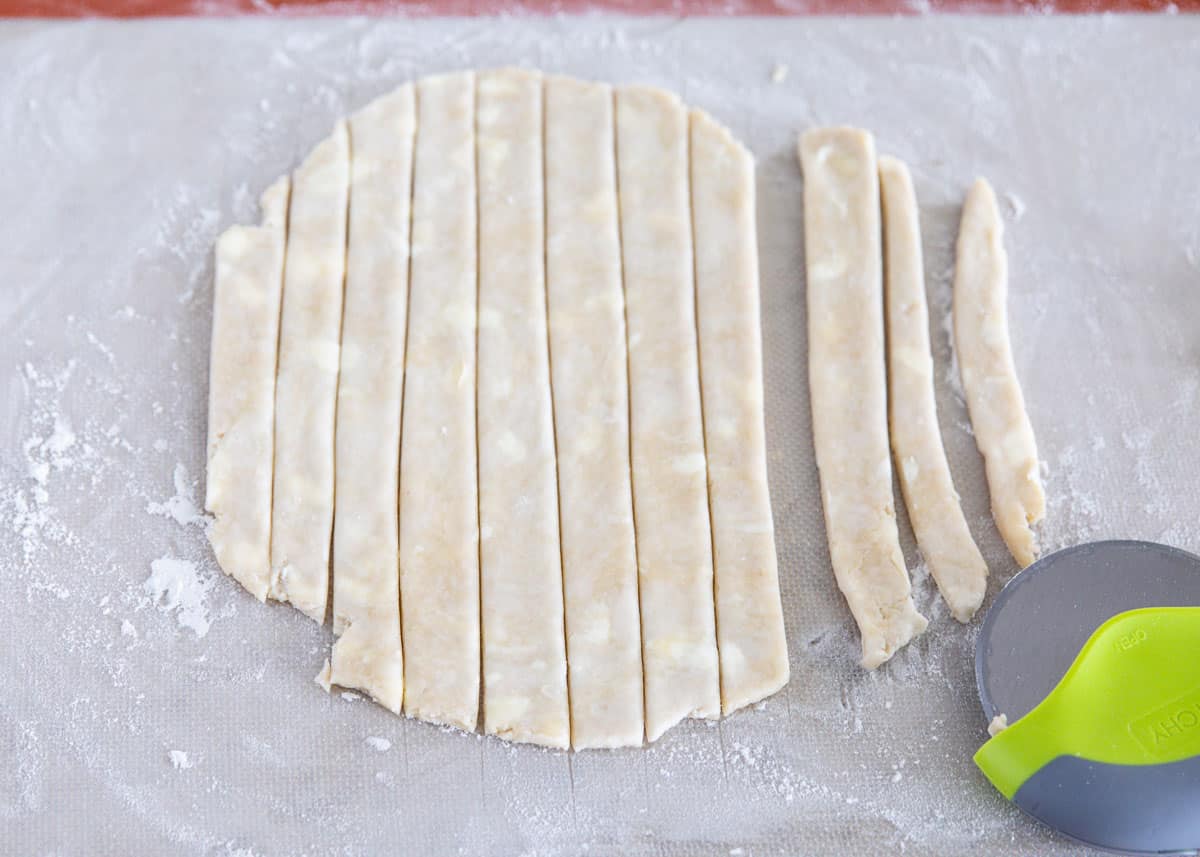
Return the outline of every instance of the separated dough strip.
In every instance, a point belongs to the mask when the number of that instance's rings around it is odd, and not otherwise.
[[[328,680],[336,685],[363,690],[396,714],[403,705],[403,660],[400,626],[398,543],[398,490],[401,417],[407,308],[412,157],[415,122],[413,87],[406,85],[368,105],[350,118],[352,161],[347,272],[337,410],[336,451],[336,514],[334,534],[333,633],[340,635],[332,650]]]
[[[205,508],[215,517],[208,535],[220,567],[261,601],[266,599],[270,581],[271,500],[273,470],[275,385],[290,181],[286,175],[270,186],[261,196],[262,222],[261,226],[232,226],[217,241],[208,417],[208,442]]]
[[[274,488],[271,547],[271,597],[291,604],[319,623],[324,623],[328,596],[330,547],[334,509],[334,437],[346,248],[346,229],[349,171],[349,145],[347,124],[340,120],[331,136],[317,146],[293,175],[276,391]]]
[[[878,667],[926,627],[928,621],[916,611],[898,537],[893,500],[887,428],[879,191],[874,142],[870,134],[850,127],[811,130],[801,137],[799,152],[803,168],[809,338],[809,371],[814,440],[830,552],[835,576],[862,633],[863,667]]]
[[[767,478],[763,415],[762,372],[753,157],[707,114],[693,110],[690,118],[692,198],[700,368],[715,572],[716,623],[723,714],[729,713],[772,694],[788,682],[789,669]]]
[[[557,442],[559,494],[573,748],[640,746],[644,733],[642,656],[632,490],[630,481],[627,364],[614,152],[613,95],[610,86],[553,76],[545,81],[546,263],[553,401]]]
[[[405,679],[405,713],[415,718],[474,730],[478,718],[480,673],[479,574],[475,399],[477,281],[474,76],[469,72],[421,79],[417,85],[418,126],[415,153],[409,318],[402,425],[400,484],[400,582]]]
[[[1028,418],[1011,351],[1007,317],[1007,260],[1003,245],[1003,228],[992,187],[983,178],[977,180],[966,197],[958,238],[954,295],[954,321],[956,349],[972,426],[978,448],[984,457],[993,515],[1000,532],[1014,558],[1023,568],[1037,559],[1038,547],[1031,525],[1044,519],[1045,505],[1035,438]]]
[[[485,731],[510,740],[568,749],[571,735],[568,703],[562,571],[559,535],[555,445],[546,318],[541,75],[526,71],[508,68],[477,75],[476,144],[478,163],[479,236],[478,432],[484,709]]]
[[[903,161],[884,156],[878,160],[884,223],[890,436],[895,462],[912,526],[922,553],[941,592],[957,621],[968,623],[981,604],[986,590],[987,566],[970,533],[953,484],[937,420],[918,211],[910,174]]]
[[[616,112],[620,221],[628,324],[633,478],[644,656],[647,740],[653,741],[685,716],[716,717],[721,711],[713,593],[713,572],[695,321],[689,190],[687,113],[675,95],[647,87],[629,87],[617,91]]]

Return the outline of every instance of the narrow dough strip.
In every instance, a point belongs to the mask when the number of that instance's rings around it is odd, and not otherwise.
[[[545,81],[545,150],[547,221],[547,277],[552,383],[556,432],[573,748],[582,749],[641,745],[644,731],[641,635],[629,451],[627,364],[614,152],[613,95],[610,86],[553,76]]]
[[[683,717],[717,717],[720,712],[719,668],[714,624],[713,573],[695,321],[688,164],[687,113],[675,95],[645,86],[618,89],[616,103],[618,186],[628,328],[632,447],[632,478],[638,552],[645,678],[647,740],[654,741]]]
[[[801,136],[799,151],[804,177],[804,219],[809,337],[809,371],[814,440],[830,553],[836,578],[862,634],[863,667],[876,668],[927,627],[927,620],[916,611],[898,538],[893,499],[887,426],[879,189],[873,137],[854,128],[824,128],[810,131]]]
[[[405,680],[405,713],[415,718],[474,730],[478,717],[480,669],[479,588],[475,398],[477,288],[474,76],[470,72],[425,78],[418,82],[409,316],[402,426],[399,521],[401,593]]]
[[[505,69],[478,74],[476,115],[479,215],[479,258],[478,411],[481,586],[485,731],[509,740],[569,748],[570,734],[554,432],[546,320],[541,76],[533,72]]]
[[[766,467],[753,156],[707,114],[693,109],[690,120],[692,197],[700,367],[715,568],[716,623],[723,711],[724,715],[771,695],[788,682],[789,670]]]
[[[334,435],[346,247],[346,220],[349,177],[349,142],[346,122],[339,120],[331,137],[320,143],[295,172],[292,187],[276,392],[274,489],[271,550],[271,598],[289,602],[320,624],[324,622],[327,604],[330,548],[334,508]]]
[[[905,163],[885,155],[878,160],[884,225],[890,438],[899,479],[914,533],[931,573],[957,621],[968,623],[981,604],[986,590],[987,566],[971,535],[952,481],[937,419],[918,210],[910,175]]]
[[[976,444],[985,460],[993,518],[1014,559],[1024,568],[1037,558],[1038,548],[1031,526],[1044,518],[1045,504],[1034,434],[1027,414],[1012,355],[1007,318],[1007,259],[1003,245],[1003,227],[993,190],[985,179],[978,179],[969,191],[964,205],[958,238],[953,308],[956,350]]]
[[[389,710],[399,714],[403,701],[403,660],[400,627],[398,541],[398,492],[401,415],[408,288],[411,174],[415,120],[413,87],[408,84],[366,106],[349,119],[352,158],[348,253],[336,430],[336,515],[334,527],[333,630],[338,636],[331,654],[329,682],[364,691]]]
[[[261,197],[262,222],[260,226],[232,226],[217,241],[209,388],[206,510],[214,516],[208,537],[221,568],[261,601],[266,599],[270,581],[271,494],[273,476],[275,383],[290,179],[285,175],[269,187]]]

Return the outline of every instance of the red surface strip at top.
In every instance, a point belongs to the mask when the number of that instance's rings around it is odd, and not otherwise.
[[[198,16],[268,15],[307,16],[327,14],[347,14],[428,16],[543,15],[566,13],[608,12],[641,15],[696,16],[911,15],[932,12],[991,14],[1095,13],[1100,12],[1200,12],[1200,0],[989,0],[544,0],[325,0],[0,0],[0,17],[44,17],[48,18]]]

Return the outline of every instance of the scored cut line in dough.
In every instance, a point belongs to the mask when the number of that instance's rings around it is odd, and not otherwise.
[[[478,432],[483,665],[485,731],[510,740],[563,748],[570,746],[554,430],[551,401],[544,270],[544,220],[541,75],[511,68],[477,75],[477,136],[479,225]]]
[[[421,79],[417,85],[418,126],[415,156],[409,318],[402,426],[399,526],[406,715],[473,731],[478,718],[480,670],[479,540],[476,459],[476,211],[474,75],[467,72]]]
[[[289,237],[286,254],[275,415],[275,458],[271,553],[271,597],[291,604],[319,623],[325,622],[334,506],[334,437],[346,247],[346,225],[349,173],[349,146],[347,124],[340,120],[331,136],[317,146],[293,176],[289,218]]]
[[[1038,547],[1031,525],[1044,519],[1045,503],[1035,439],[1017,376],[1011,349],[1006,306],[1008,286],[1007,258],[1003,246],[1003,226],[991,184],[981,178],[970,188],[964,205],[957,244],[953,310],[956,349],[973,432],[979,449],[984,458],[993,516],[1000,532],[1014,558],[1023,568],[1037,559]]]
[[[639,746],[644,734],[642,662],[636,554],[630,478],[627,369],[614,151],[613,92],[608,85],[552,76],[545,81],[545,155],[547,218],[546,258],[553,399],[556,435],[573,748]]]
[[[692,198],[700,368],[715,569],[716,624],[723,714],[767,697],[787,683],[789,673],[765,455],[753,157],[707,114],[690,112]]]
[[[352,158],[348,251],[336,436],[336,514],[334,527],[333,630],[339,636],[332,650],[328,680],[338,686],[361,689],[396,714],[403,705],[403,659],[400,628],[398,542],[398,492],[401,414],[407,313],[411,179],[415,113],[413,87],[408,84],[366,106],[349,119]]]
[[[987,566],[971,535],[952,480],[937,420],[918,210],[910,174],[904,162],[885,156],[878,159],[884,226],[890,437],[902,491],[918,545],[941,592],[957,621],[968,623],[981,604],[986,590]]]
[[[207,480],[205,508],[214,518],[208,537],[221,568],[261,601],[266,599],[270,581],[271,500],[274,450],[274,400],[290,178],[285,175],[269,187],[261,196],[262,221],[260,226],[232,226],[217,239],[208,418]]]
[[[854,128],[821,128],[803,134],[798,148],[804,176],[804,220],[809,338],[809,372],[814,440],[830,553],[835,576],[861,631],[864,668],[876,668],[927,627],[927,620],[916,611],[899,541],[893,499],[887,424],[879,187],[873,137]]]
[[[684,717],[717,717],[721,711],[713,593],[713,572],[697,350],[689,190],[687,113],[675,95],[648,87],[629,87],[617,91],[616,109],[619,204],[628,330],[634,506],[638,552],[645,679],[646,735],[651,742]]]

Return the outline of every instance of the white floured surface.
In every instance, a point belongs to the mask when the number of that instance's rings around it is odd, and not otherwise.
[[[205,518],[194,497],[194,490],[188,476],[186,467],[181,463],[176,463],[173,475],[174,495],[161,502],[153,501],[147,502],[146,509],[148,513],[170,518],[181,526],[194,525],[204,526]]]
[[[0,176],[0,553],[5,581],[0,613],[12,640],[0,663],[25,689],[0,696],[0,824],[14,853],[274,854],[313,851],[568,855],[675,855],[1080,853],[1029,823],[990,789],[969,759],[988,734],[973,688],[973,626],[958,627],[938,597],[900,518],[918,608],[933,620],[925,635],[875,674],[858,669],[852,621],[831,579],[817,494],[807,406],[797,130],[838,121],[872,128],[881,147],[910,163],[922,214],[940,422],[967,520],[992,568],[989,600],[1014,568],[989,518],[983,472],[951,369],[947,327],[957,206],[977,173],[993,181],[1006,219],[1014,355],[1047,473],[1047,550],[1095,537],[1146,537],[1200,552],[1200,462],[1193,451],[1200,392],[1195,318],[1200,318],[1200,168],[1194,98],[1200,19],[963,19],[629,22],[606,18],[448,22],[391,20],[0,24],[0,143],[9,165]],[[259,604],[218,571],[191,511],[201,493],[213,240],[228,224],[255,220],[257,194],[325,135],[334,120],[404,80],[454,68],[514,62],[584,77],[665,85],[727,125],[757,155],[768,458],[793,679],[783,693],[718,725],[685,722],[648,750],[561,755],[402,720],[367,702],[326,695],[310,680],[328,653],[328,633],[286,606]],[[174,770],[168,749],[180,747],[194,767]],[[368,735],[392,742],[385,753],[363,739]],[[179,607],[165,606],[178,580]]]
[[[151,564],[151,575],[142,586],[152,603],[164,612],[173,613],[179,626],[189,629],[199,637],[205,637],[211,625],[208,613],[207,594],[212,585],[212,580],[207,576],[201,576],[194,562],[167,556],[154,560]]]

